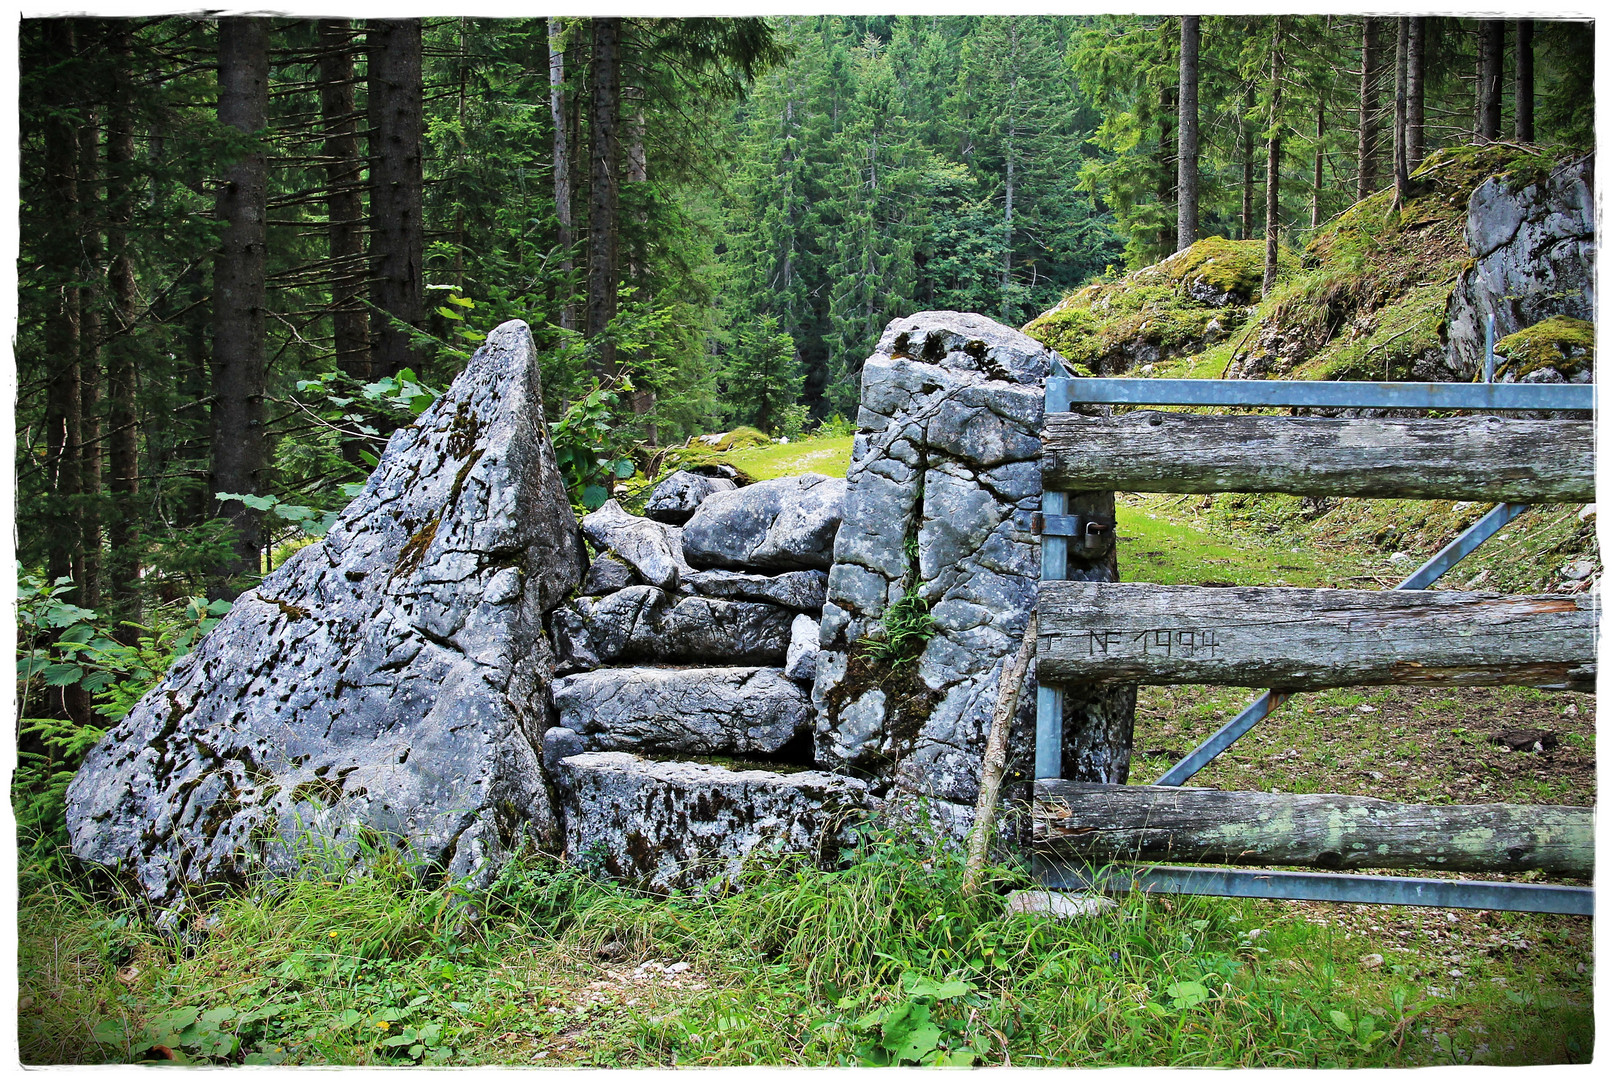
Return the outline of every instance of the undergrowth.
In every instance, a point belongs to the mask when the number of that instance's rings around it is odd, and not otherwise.
[[[21,897],[20,1040],[25,1062],[177,1061],[365,1065],[533,1063],[660,1065],[984,1064],[1286,1066],[1434,1063],[1463,1037],[1436,1020],[1445,1005],[1395,976],[1361,978],[1326,930],[1247,901],[1129,897],[1101,917],[1065,921],[1009,913],[1004,893],[1030,883],[1018,869],[1000,867],[979,894],[961,891],[962,860],[915,834],[870,833],[847,864],[830,871],[787,857],[752,864],[735,889],[699,896],[648,897],[534,855],[511,863],[485,890],[421,889],[407,873],[378,870],[357,876],[315,871],[234,895],[167,935],[148,928],[130,901],[87,895],[59,882]],[[648,960],[676,957],[691,975],[644,980]]]

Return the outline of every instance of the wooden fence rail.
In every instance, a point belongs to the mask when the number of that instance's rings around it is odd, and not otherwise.
[[[1042,779],[1037,782],[1032,835],[1040,851],[1099,863],[1132,860],[1268,866],[1301,866],[1335,870],[1382,868],[1514,873],[1533,870],[1586,880],[1592,876],[1594,859],[1593,808],[1571,806],[1491,804],[1461,805],[1403,804],[1371,798],[1330,794],[1286,794],[1194,788],[1108,785]]]
[[[1286,492],[1300,495],[1446,499],[1528,503],[1594,500],[1594,433],[1591,421],[1514,419],[1491,416],[1436,419],[1369,418],[1355,419],[1139,412],[1111,418],[1065,413],[1047,415],[1044,431],[1043,483],[1048,490],[1107,490],[1192,493],[1239,492]]]
[[[1170,684],[1201,683],[1293,691],[1353,685],[1526,685],[1552,689],[1594,690],[1594,599],[1556,595],[1530,596],[1458,591],[1384,591],[1258,587],[1210,587],[1044,580],[1039,601],[1038,671],[1045,682]]]

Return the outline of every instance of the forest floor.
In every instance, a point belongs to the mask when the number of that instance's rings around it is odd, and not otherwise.
[[[876,834],[849,868],[833,874],[798,865],[762,867],[741,893],[701,897],[648,898],[534,857],[511,868],[467,923],[449,890],[417,888],[403,872],[321,876],[229,897],[179,934],[155,932],[116,893],[25,872],[19,899],[19,1032],[22,1061],[35,1064],[141,1060],[315,1064],[822,1065],[913,1061],[1037,1065],[1398,1066],[1588,1062],[1594,1042],[1592,922],[1563,916],[1292,902],[1130,896],[1101,917],[1066,922],[1005,914],[998,893],[1025,880],[1010,867],[981,899],[959,894],[957,860],[910,836]],[[1517,689],[1365,688],[1299,695],[1192,781],[1225,789],[1335,792],[1431,802],[1508,801],[1595,804],[1594,696]],[[1121,497],[1119,523],[1121,575],[1130,580],[1390,587],[1486,507],[1197,497]],[[1597,558],[1587,528],[1569,508],[1528,511],[1450,577],[1514,591],[1577,590],[1574,563]],[[1242,707],[1253,691],[1218,687],[1159,687],[1140,691],[1132,782],[1144,783]],[[765,454],[769,471],[835,471],[842,447],[806,441]],[[1539,731],[1539,747],[1505,748],[1490,738],[1515,728]]]

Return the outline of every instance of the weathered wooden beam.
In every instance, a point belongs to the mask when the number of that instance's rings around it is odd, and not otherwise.
[[[1527,685],[1555,689],[1594,690],[1594,600],[1585,596],[1527,595],[1432,590],[1380,591],[1287,588],[1209,587],[1064,581],[1042,583],[1039,604],[1038,672],[1044,682],[1173,684],[1194,683],[1301,690],[1350,685],[1416,684],[1461,685]]]
[[[1306,795],[1168,787],[1107,785],[1043,779],[1036,782],[1032,834],[1038,850],[1095,861],[1147,861],[1314,867],[1328,869],[1390,868],[1512,873],[1533,870],[1575,878],[1591,878],[1594,865],[1593,807],[1497,804],[1455,805],[1402,804],[1371,798],[1329,794]]]
[[[1044,431],[1043,484],[1049,489],[1203,493],[1226,492],[1285,492],[1302,495],[1477,500],[1524,503],[1594,500],[1594,437],[1592,420],[1518,420],[1492,416],[1433,419],[1372,418],[1358,419],[1136,412],[1112,418],[1069,413],[1047,415]]]

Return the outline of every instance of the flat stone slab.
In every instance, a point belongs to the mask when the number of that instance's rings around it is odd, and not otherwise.
[[[612,877],[655,890],[690,889],[733,878],[749,859],[788,853],[805,854],[821,865],[832,865],[851,838],[850,828],[876,804],[862,780],[820,772],[737,771],[702,763],[650,760],[620,751],[576,754],[556,762],[554,777],[564,820],[566,858],[575,865],[597,867]]]
[[[845,481],[814,473],[765,481],[727,492],[716,492],[705,499],[683,529],[683,554],[695,567],[769,571],[828,568],[832,561],[834,540],[841,518]]]
[[[771,603],[801,611],[816,611],[821,609],[827,595],[828,575],[822,570],[791,571],[773,576],[714,569],[690,572],[683,575],[683,586],[697,594],[721,598]]]
[[[667,590],[676,590],[680,573],[688,568],[683,560],[681,531],[676,527],[629,514],[613,498],[581,520],[583,532],[596,549],[612,552],[633,569],[648,584]]]
[[[511,321],[495,329],[450,389],[415,422],[394,434],[372,477],[322,540],[304,548],[252,590],[92,749],[67,792],[67,823],[75,854],[91,862],[116,867],[154,902],[179,903],[190,885],[242,881],[254,871],[290,872],[310,843],[357,855],[361,835],[401,845],[421,867],[457,878],[488,876],[506,854],[527,842],[555,843],[559,831],[538,764],[543,698],[553,663],[542,620],[576,585],[584,568],[580,542],[543,419],[538,362],[526,324]]]
[[[553,683],[552,696],[562,728],[579,734],[587,750],[640,750],[707,755],[774,755],[796,737],[811,730],[816,715],[807,692],[774,667],[652,668],[601,668],[559,679]]]
[[[635,662],[776,665],[784,662],[794,611],[774,605],[691,596],[673,602],[664,591],[647,585],[633,586],[602,597],[579,597],[554,612],[551,625],[554,643],[565,673],[617,663]]]

